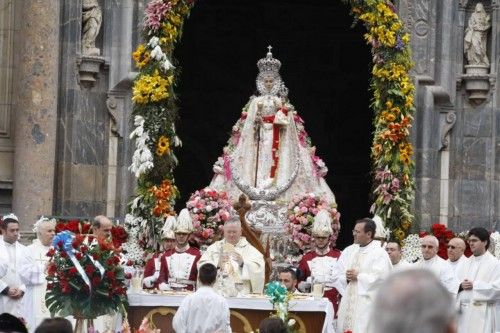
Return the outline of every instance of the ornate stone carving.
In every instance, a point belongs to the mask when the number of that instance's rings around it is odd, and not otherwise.
[[[468,63],[465,67],[465,74],[463,78],[465,82],[465,88],[468,93],[471,104],[476,105],[487,99],[490,89],[490,78],[489,73],[490,65],[487,53],[487,42],[488,32],[491,27],[490,16],[486,12],[482,3],[477,3],[474,10],[469,19],[464,38],[464,53]]]
[[[79,78],[80,84],[84,87],[89,89],[95,85],[99,73],[103,64],[105,64],[105,59],[101,57],[97,56],[82,56],[77,59],[77,64],[79,68]]]
[[[457,118],[456,113],[452,111],[448,111],[450,112],[447,112],[444,118],[444,123],[441,128],[440,133],[440,150],[447,150],[449,146],[450,140],[450,133],[456,122]]]
[[[100,49],[95,46],[96,38],[99,33],[102,22],[102,13],[101,9],[97,0],[83,0],[82,7],[82,54],[89,56],[100,56]]]
[[[468,25],[465,31],[464,44],[464,51],[469,65],[480,65],[489,67],[489,60],[487,54],[487,36],[488,32],[491,27],[490,20],[490,15],[486,13],[482,3],[477,3],[474,11],[469,18]]]

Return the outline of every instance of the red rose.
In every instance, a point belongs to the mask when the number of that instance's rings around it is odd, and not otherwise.
[[[50,248],[48,252],[46,254],[47,257],[53,257],[55,253],[55,249],[54,248]]]
[[[66,258],[67,256],[66,252],[62,251],[60,253],[60,257],[62,258]]]
[[[98,276],[94,276],[92,279],[92,286],[96,287],[101,282],[101,278]]]
[[[75,267],[71,267],[68,271],[68,274],[71,275],[75,275],[77,273],[77,269]]]
[[[129,259],[126,264],[128,266],[132,266],[133,264],[132,260]]]
[[[57,246],[60,248],[64,247],[63,246],[63,244],[62,240],[61,240],[57,242]]]
[[[95,270],[94,266],[89,264],[88,263],[85,267],[85,272],[89,275],[93,274]]]
[[[131,279],[132,278],[132,274],[130,273],[125,273],[124,277],[126,278],[124,279]]]
[[[106,277],[108,277],[110,279],[115,279],[115,275],[114,271],[108,271],[105,273]]]
[[[95,237],[91,235],[89,236],[88,237],[88,242],[91,243],[92,243]]]
[[[75,256],[77,260],[81,260],[83,258],[83,254],[81,252],[77,252],[76,254],[75,252]]]
[[[48,289],[46,290],[52,290],[54,286],[54,284],[52,283],[48,283],[46,288]]]
[[[90,230],[91,226],[91,224],[87,222],[84,222],[82,226],[82,233],[84,234],[88,234]]]
[[[47,272],[49,275],[53,275],[57,270],[57,268],[55,264],[53,263],[49,263],[48,267],[47,268]]]
[[[93,253],[92,256],[94,260],[100,260],[100,258],[99,254],[95,253]]]

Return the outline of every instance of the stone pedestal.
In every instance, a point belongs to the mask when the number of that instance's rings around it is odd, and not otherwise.
[[[30,229],[39,214],[52,214],[53,202],[55,164],[58,87],[60,4],[60,0],[51,0],[37,1],[26,0],[15,2],[20,11],[19,31],[14,44],[14,52],[18,68],[14,74],[14,97],[16,118],[15,131],[15,142],[13,210],[20,218],[22,230]]]
[[[470,102],[477,105],[481,103],[487,99],[490,89],[490,85],[488,72],[490,67],[486,65],[465,65],[466,74],[462,77],[465,82],[465,88],[468,93]]]

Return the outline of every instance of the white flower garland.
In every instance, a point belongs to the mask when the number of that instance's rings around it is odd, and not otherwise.
[[[144,260],[144,251],[138,242],[139,237],[138,236],[140,228],[140,225],[142,221],[142,217],[136,217],[130,214],[126,214],[125,219],[125,223],[127,230],[129,234],[128,241],[122,245],[123,250],[127,252],[127,257],[131,260],[136,264],[141,264]]]
[[[496,258],[499,259],[500,259],[500,233],[497,231],[493,232],[495,233],[491,233],[490,237],[491,241],[490,247],[493,247],[494,253],[493,253]]]
[[[418,234],[411,234],[404,240],[404,244],[402,248],[402,258],[408,262],[412,263],[418,260],[423,258],[422,252],[421,251],[421,247],[420,238]]]
[[[135,116],[134,123],[136,127],[130,134],[130,139],[135,139],[136,149],[134,152],[132,159],[132,163],[129,168],[130,171],[134,173],[136,178],[138,178],[143,174],[154,167],[153,160],[153,155],[146,143],[150,140],[149,134],[144,130],[144,125],[145,119],[141,116]]]

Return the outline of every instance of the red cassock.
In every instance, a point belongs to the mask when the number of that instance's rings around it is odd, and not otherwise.
[[[184,283],[182,280],[189,281],[187,290],[193,290],[193,286],[196,282],[197,278],[197,263],[201,257],[201,253],[197,248],[189,247],[185,252],[179,252],[175,249],[172,249],[166,252],[164,256],[161,257],[161,263],[160,276],[157,282],[157,287],[162,283],[169,283],[169,281],[175,280],[180,283]]]
[[[166,252],[162,252],[160,253],[155,253],[152,258],[147,261],[145,266],[144,269],[144,278],[151,276],[155,273],[156,267],[155,263],[155,259],[157,259],[157,261],[160,261],[160,256],[164,255],[165,253]],[[160,269],[160,265],[158,263],[158,269]]]
[[[316,282],[325,283],[324,297],[328,298],[332,302],[335,312],[335,317],[337,313],[340,300],[340,296],[336,288],[333,287],[328,283],[333,274],[333,268],[334,270],[337,259],[341,256],[341,251],[332,248],[329,252],[323,255],[319,255],[316,251],[310,251],[303,256],[299,264],[299,269],[302,271],[301,282],[312,276]]]

